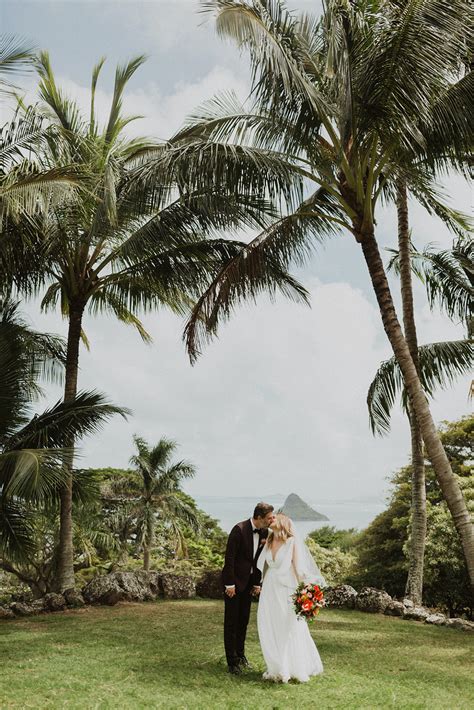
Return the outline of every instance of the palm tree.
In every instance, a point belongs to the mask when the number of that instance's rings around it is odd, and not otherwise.
[[[424,550],[426,535],[426,504],[425,463],[422,439],[411,410],[401,371],[395,358],[391,358],[381,364],[370,386],[367,398],[371,428],[374,433],[383,434],[389,430],[391,410],[398,396],[401,395],[402,405],[407,414],[410,425],[412,453],[411,473],[412,477],[411,525],[409,555],[409,567],[405,595],[416,604],[422,603]],[[417,365],[422,386],[427,396],[432,397],[436,388],[450,386],[458,376],[471,372],[474,365],[474,350],[472,341],[462,340],[460,341],[442,342],[419,346],[417,352]]]
[[[161,439],[155,447],[150,448],[144,439],[134,436],[134,442],[138,452],[129,459],[141,478],[141,494],[138,506],[138,536],[144,552],[144,570],[150,570],[150,557],[154,542],[157,518],[169,525],[177,541],[177,552],[184,552],[185,546],[182,524],[185,524],[195,531],[199,530],[199,522],[194,510],[180,497],[181,483],[195,475],[195,466],[182,460],[171,464],[171,459],[176,448],[176,443],[165,438]]]
[[[72,435],[78,438],[95,431],[112,415],[118,413],[125,415],[126,411],[110,404],[98,393],[80,393],[74,400],[67,403],[60,402],[42,413],[31,417],[31,404],[41,393],[37,378],[44,376],[58,380],[61,376],[65,358],[63,340],[55,336],[33,332],[19,315],[18,304],[3,300],[0,304],[0,550],[3,568],[8,564],[10,572],[14,562],[30,560],[36,548],[34,508],[48,505],[58,497],[60,489],[68,475],[64,467],[64,459],[69,453],[65,446]],[[87,485],[76,480],[77,495],[83,496]]]
[[[232,96],[218,97],[193,116],[172,141],[175,170],[188,166],[189,190],[197,183],[198,165],[207,167],[206,185],[240,189],[278,196],[286,205],[288,213],[265,229],[237,257],[229,262],[199,299],[186,328],[187,347],[192,358],[196,358],[203,340],[213,336],[220,322],[242,298],[256,295],[262,288],[261,266],[267,258],[277,259],[285,269],[293,258],[304,262],[317,240],[342,228],[353,235],[362,252],[380,311],[383,325],[403,375],[411,406],[418,422],[429,457],[460,536],[472,584],[474,580],[474,534],[470,515],[438,434],[414,361],[399,323],[376,238],[375,211],[381,199],[394,199],[397,180],[404,179],[412,195],[431,212],[439,215],[461,234],[456,216],[440,201],[434,171],[452,163],[450,157],[435,153],[438,136],[450,133],[449,144],[465,150],[474,129],[472,71],[453,84],[449,81],[459,62],[459,46],[466,42],[468,5],[464,0],[456,0],[448,5],[441,0],[411,0],[401,3],[379,0],[327,0],[322,18],[294,17],[280,0],[210,0],[203,5],[216,15],[218,33],[233,39],[249,51],[252,68],[254,105],[247,112]],[[202,188],[204,177],[201,169],[198,182]],[[424,149],[428,160],[419,160]]]
[[[62,139],[48,143],[48,151],[42,155],[42,166],[55,169],[74,164],[80,169],[82,177],[78,190],[67,200],[52,207],[44,217],[42,227],[42,251],[36,253],[47,289],[42,302],[43,309],[51,309],[60,304],[61,312],[68,320],[68,326],[64,402],[73,401],[77,391],[79,354],[83,316],[87,308],[94,314],[106,312],[135,327],[145,342],[151,339],[137,316],[138,311],[149,311],[162,305],[182,314],[224,263],[241,250],[242,244],[224,239],[206,239],[203,235],[240,224],[252,226],[262,223],[261,215],[267,204],[261,198],[235,192],[230,196],[216,190],[186,190],[183,175],[166,168],[168,147],[145,139],[126,139],[124,129],[132,119],[124,117],[121,110],[124,88],[145,59],[139,56],[117,70],[109,117],[104,128],[99,127],[95,112],[95,91],[104,59],[93,69],[90,115],[84,118],[75,102],[67,98],[57,85],[47,54],[41,53],[38,63],[40,97]],[[61,495],[61,517],[59,585],[63,590],[74,586],[71,509],[72,481],[71,476]],[[150,181],[129,180],[129,170],[139,164],[146,175],[149,154],[160,155],[163,170]],[[287,288],[304,291],[275,263],[273,278]]]
[[[393,255],[388,268],[397,271],[401,281],[403,316],[405,335],[415,365],[420,374],[420,356],[423,361],[422,383],[428,396],[432,396],[434,385],[447,386],[456,376],[471,371],[474,355],[471,343],[464,341],[437,343],[418,349],[413,306],[412,271],[425,283],[431,308],[438,304],[453,319],[458,319],[466,323],[469,338],[474,304],[472,244],[458,241],[452,251],[435,253],[429,246],[421,255],[412,248],[408,224],[408,206],[406,185],[397,185],[397,203],[399,234],[399,249]],[[405,594],[417,605],[422,601],[424,551],[426,534],[426,494],[423,443],[419,426],[407,400],[405,391],[402,398],[410,423],[412,454],[412,494],[409,568]],[[381,366],[369,390],[368,403],[372,430],[380,433],[388,429],[390,408],[399,388],[402,384],[396,362],[392,359]]]
[[[426,506],[426,491],[423,441],[420,426],[412,407],[408,404],[407,416],[409,420],[411,436],[412,495],[411,514],[411,532],[409,566],[405,595],[417,605],[422,603],[424,553],[425,547],[427,519]],[[398,242],[400,265],[400,278],[404,335],[414,365],[420,377],[417,330],[415,322],[410,251],[411,244],[408,217],[408,199],[406,181],[401,177],[397,183]]]

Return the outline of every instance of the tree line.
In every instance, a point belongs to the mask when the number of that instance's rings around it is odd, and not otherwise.
[[[61,349],[28,358],[22,375],[12,366],[6,377],[22,402],[21,418],[8,409],[0,468],[3,528],[18,531],[26,519],[16,510],[27,497],[43,501],[47,491],[55,491],[60,511],[55,578],[59,591],[74,587],[74,497],[82,495],[74,480],[74,447],[79,437],[93,430],[109,416],[128,413],[95,393],[81,393],[78,387],[80,347],[88,338],[82,326],[84,312],[106,313],[136,328],[145,341],[150,339],[138,315],[162,306],[186,315],[185,344],[192,362],[240,302],[276,290],[297,301],[308,302],[308,291],[289,273],[292,265],[305,263],[323,240],[338,233],[355,238],[380,310],[382,324],[393,351],[392,380],[376,386],[372,421],[386,422],[396,386],[403,389],[411,429],[413,466],[411,560],[407,593],[416,600],[421,599],[426,528],[425,457],[431,466],[459,536],[470,581],[474,586],[474,531],[466,500],[434,422],[427,397],[437,383],[465,371],[473,363],[472,342],[424,350],[417,345],[411,278],[420,256],[412,247],[409,228],[408,195],[452,230],[456,240],[452,255],[422,254],[431,265],[457,258],[459,269],[445,270],[448,295],[460,295],[455,306],[448,298],[443,306],[472,327],[473,301],[472,235],[468,217],[446,206],[438,180],[446,171],[469,173],[473,130],[472,30],[468,2],[458,0],[448,5],[440,0],[329,0],[319,18],[292,13],[281,0],[213,0],[203,5],[213,16],[218,33],[235,41],[249,56],[252,73],[251,106],[242,106],[232,94],[220,94],[196,111],[167,142],[128,137],[121,103],[126,84],[145,60],[140,56],[117,68],[109,115],[103,125],[96,116],[95,97],[103,60],[93,68],[88,115],[58,86],[47,52],[37,54],[8,40],[0,48],[0,68],[4,75],[21,64],[37,71],[39,104],[27,108],[21,101],[12,120],[2,129],[0,140],[0,201],[1,205],[0,278],[3,310],[17,307],[11,298],[41,296],[43,309],[58,309],[68,321],[67,341]],[[376,213],[382,202],[397,205],[398,243],[396,259],[401,279],[402,319],[397,315],[377,237]],[[50,375],[63,377],[64,397],[54,410],[27,423],[27,403],[37,391],[37,370],[47,364]],[[259,230],[249,243],[223,238],[224,232],[246,226]],[[444,293],[441,279],[428,281],[433,302]],[[2,538],[2,556],[13,538]]]

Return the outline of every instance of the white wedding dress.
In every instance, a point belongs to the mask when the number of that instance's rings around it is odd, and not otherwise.
[[[264,575],[258,607],[257,622],[260,643],[267,668],[264,674],[265,679],[286,682],[291,678],[305,683],[311,676],[323,673],[323,666],[317,649],[311,637],[306,620],[297,617],[292,605],[291,597],[296,589],[298,582],[297,576],[305,581],[320,583],[320,579],[304,579],[305,575],[300,573],[297,562],[295,537],[290,537],[277,551],[274,560],[270,548],[266,546],[262,552],[258,564]]]

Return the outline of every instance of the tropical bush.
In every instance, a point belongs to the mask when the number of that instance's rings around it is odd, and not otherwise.
[[[407,555],[410,531],[409,522],[411,495],[411,467],[407,466],[396,473],[392,480],[393,488],[388,507],[360,535],[354,546],[353,551],[357,558],[357,566],[345,581],[359,588],[364,585],[376,586],[387,590],[391,595],[400,597],[404,595],[407,570]],[[463,614],[472,615],[472,602],[467,571],[458,536],[431,466],[427,466],[427,534],[425,558],[425,574],[423,596],[425,604],[444,608],[451,614]],[[441,437],[469,509],[472,515],[474,511],[474,479],[473,458],[474,416],[467,416],[456,422],[445,422],[441,429]]]
[[[356,563],[356,556],[352,553],[343,551],[337,547],[330,548],[324,547],[316,542],[309,536],[307,543],[311,553],[319,566],[328,586],[334,586],[344,583],[348,576],[351,574]]]
[[[315,530],[309,534],[310,538],[319,545],[327,549],[338,548],[344,551],[348,551],[354,546],[359,534],[356,528],[344,529],[338,530],[333,526],[325,525]]]

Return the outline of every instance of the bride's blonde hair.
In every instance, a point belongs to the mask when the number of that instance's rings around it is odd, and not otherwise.
[[[277,533],[279,538],[285,542],[289,538],[294,536],[292,521],[289,517],[282,513],[277,513],[271,530],[268,537],[268,542],[271,543]]]

